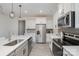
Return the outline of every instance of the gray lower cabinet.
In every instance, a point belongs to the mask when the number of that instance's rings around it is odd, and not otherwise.
[[[22,45],[18,48],[17,48],[15,52],[16,56],[23,56],[23,49]]]
[[[28,40],[27,43],[26,42],[23,46],[23,56],[28,56]]]
[[[12,52],[7,56],[27,56],[28,54],[28,41],[25,41],[25,42]]]
[[[28,54],[28,41],[24,42],[23,44],[17,48],[15,52],[16,56],[27,56]]]
[[[29,55],[32,49],[32,37],[28,39],[28,55]]]

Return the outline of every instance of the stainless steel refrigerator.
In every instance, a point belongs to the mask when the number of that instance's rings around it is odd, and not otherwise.
[[[46,24],[36,24],[36,43],[46,43]]]

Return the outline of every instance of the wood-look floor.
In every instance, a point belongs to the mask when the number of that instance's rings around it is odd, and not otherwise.
[[[29,56],[51,56],[51,54],[48,44],[34,44],[31,52]]]

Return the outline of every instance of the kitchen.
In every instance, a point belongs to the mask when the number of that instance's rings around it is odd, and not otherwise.
[[[79,10],[78,12],[79,3],[0,3],[0,56],[79,56],[78,50],[79,48],[78,37],[79,39],[78,33],[79,35],[79,29],[77,28],[79,28],[78,24],[79,26],[79,22],[78,18],[79,20],[78,14]]]

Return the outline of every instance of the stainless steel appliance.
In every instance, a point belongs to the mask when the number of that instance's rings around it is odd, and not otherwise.
[[[46,43],[46,24],[36,24],[36,43]]]
[[[64,20],[65,20],[65,26],[68,27],[75,27],[75,11],[71,11],[67,13]]]
[[[62,43],[61,39],[53,39],[53,55],[56,56],[63,56],[63,50]]]
[[[61,27],[75,27],[75,11],[70,11],[58,19],[58,26]]]
[[[64,26],[65,26],[65,20],[64,22],[65,16],[63,16],[59,18],[58,21],[58,25],[59,27]]]
[[[66,33],[64,34],[63,45],[70,46],[77,46],[78,45],[79,47],[79,35],[72,33]]]

